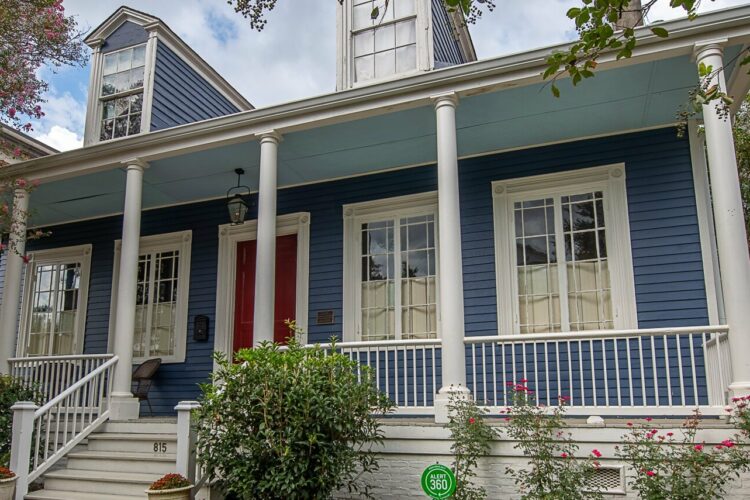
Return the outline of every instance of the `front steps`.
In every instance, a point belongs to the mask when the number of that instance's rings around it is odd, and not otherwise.
[[[42,476],[43,489],[29,493],[25,498],[29,500],[111,500],[144,499],[146,490],[151,483],[167,473],[176,472],[176,419],[151,419],[147,418],[136,421],[124,422],[107,422],[100,429],[88,436],[86,444],[78,447],[67,455],[64,467],[50,471]]]

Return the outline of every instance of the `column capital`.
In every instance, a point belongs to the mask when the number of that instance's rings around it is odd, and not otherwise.
[[[724,47],[728,40],[724,38],[722,39],[714,39],[696,42],[693,47],[693,58],[699,63],[708,56],[715,55],[723,56]]]
[[[273,129],[256,134],[256,136],[261,144],[265,142],[273,142],[275,145],[283,141],[283,137],[277,130]]]
[[[430,98],[436,110],[444,106],[450,106],[454,108],[457,107],[459,100],[457,95],[454,91],[444,93],[431,96]]]
[[[138,169],[142,171],[149,168],[149,164],[145,161],[139,158],[134,158],[120,162],[122,166],[127,169]]]

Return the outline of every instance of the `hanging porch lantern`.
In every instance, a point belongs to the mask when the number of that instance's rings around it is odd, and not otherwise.
[[[241,176],[245,173],[243,169],[238,168],[234,170],[238,177],[237,186],[230,188],[227,192],[227,207],[229,212],[230,220],[233,225],[241,224],[244,222],[246,214],[248,210],[248,206],[244,199],[243,195],[247,197],[250,193],[250,188],[241,184]]]

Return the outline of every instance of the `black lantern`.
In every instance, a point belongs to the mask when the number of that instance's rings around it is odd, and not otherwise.
[[[248,207],[243,198],[243,193],[245,196],[250,194],[250,188],[241,184],[241,176],[245,173],[243,169],[239,168],[234,170],[238,177],[237,186],[230,188],[227,192],[227,206],[229,213],[231,224],[241,224],[244,222]]]

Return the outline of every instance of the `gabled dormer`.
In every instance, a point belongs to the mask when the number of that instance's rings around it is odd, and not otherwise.
[[[337,89],[341,90],[365,84],[387,80],[453,65],[476,61],[476,55],[472,41],[461,11],[448,12],[442,0],[343,0],[338,9],[337,34]]]
[[[84,139],[84,145],[163,129],[252,109],[252,105],[243,97],[164,23],[158,18],[127,7],[121,7],[84,40],[93,49]]]

